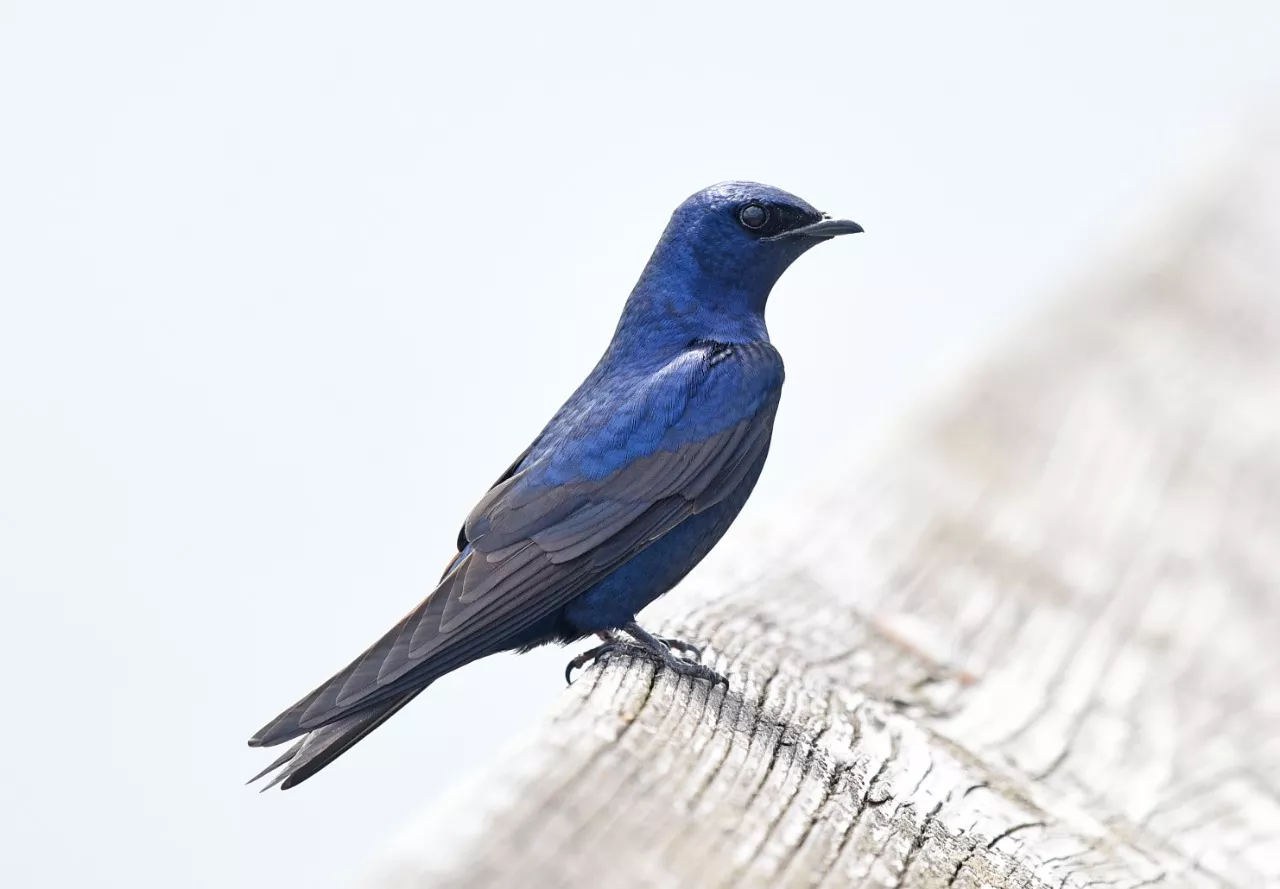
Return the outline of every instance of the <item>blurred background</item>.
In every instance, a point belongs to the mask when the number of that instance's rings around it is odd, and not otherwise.
[[[491,659],[445,679],[320,778],[291,793],[260,796],[241,783],[269,759],[243,743],[266,720],[344,664],[432,588],[467,510],[593,365],[668,214],[691,191],[729,177],[769,181],[863,224],[868,234],[815,250],[784,277],[769,306],[772,336],[788,361],[788,384],[770,465],[745,517],[767,522],[771,506],[843,470],[900,416],[1081,274],[1100,253],[1158,219],[1187,183],[1198,182],[1280,87],[1280,6],[1270,2],[1081,2],[1053,11],[1018,3],[646,4],[630,13],[598,4],[61,3],[0,0],[0,654],[6,682],[0,825],[10,886],[336,886],[351,878],[408,816],[488,759],[558,697],[567,650]]]

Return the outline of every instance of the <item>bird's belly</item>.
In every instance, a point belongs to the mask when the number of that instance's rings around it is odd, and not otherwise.
[[[633,619],[639,611],[672,588],[701,561],[722,537],[742,509],[757,481],[767,455],[766,451],[732,494],[715,506],[685,521],[569,603],[561,613],[560,627],[574,632],[565,634],[579,637],[601,630],[616,628]]]

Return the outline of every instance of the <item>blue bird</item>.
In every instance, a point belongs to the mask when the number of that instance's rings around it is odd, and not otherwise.
[[[604,643],[572,661],[566,672],[626,646],[678,674],[719,683],[725,679],[699,662],[695,646],[651,635],[636,623],[636,613],[677,584],[718,542],[743,507],[763,468],[784,378],[783,360],[770,342],[763,314],[770,291],[787,267],[812,246],[838,235],[863,231],[856,222],[829,217],[785,190],[750,182],[727,182],[697,192],[678,206],[622,311],[612,342],[588,377],[472,510],[458,535],[457,551],[435,590],[407,616],[344,669],[275,718],[249,739],[253,748],[296,742],[253,780],[279,769],[270,785],[290,788],[323,769],[440,677],[470,662],[504,650],[524,651],[549,642],[569,643],[596,633]]]

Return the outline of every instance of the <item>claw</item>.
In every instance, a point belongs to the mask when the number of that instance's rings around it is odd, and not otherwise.
[[[663,659],[661,664],[679,675],[706,680],[715,685],[722,685],[727,688],[729,684],[727,678],[707,666],[677,657],[671,656],[669,660]]]
[[[574,670],[582,668],[594,661],[607,657],[624,644],[615,640],[611,640],[588,650],[572,658],[565,667],[565,674],[566,684],[572,684],[572,674]]]

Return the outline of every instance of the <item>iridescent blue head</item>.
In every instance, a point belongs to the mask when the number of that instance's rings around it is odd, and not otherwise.
[[[629,300],[617,333],[623,335],[644,323],[681,336],[684,328],[701,331],[699,335],[737,340],[765,336],[763,314],[770,291],[784,271],[806,250],[835,236],[864,231],[857,223],[828,216],[797,196],[771,186],[752,182],[723,182],[693,194],[676,209]]]

